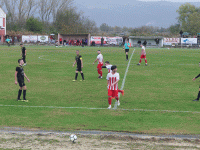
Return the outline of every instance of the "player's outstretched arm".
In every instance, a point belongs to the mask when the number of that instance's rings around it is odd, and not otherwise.
[[[94,63],[99,59],[96,59],[93,64],[94,66]]]
[[[18,71],[15,71],[15,83],[17,86],[17,75]]]
[[[200,74],[194,78],[192,79],[194,80],[198,78],[199,76],[200,78]]]
[[[73,68],[76,63],[76,59],[74,63],[73,64]]]
[[[29,83],[30,81],[24,72],[24,77],[26,78]]]

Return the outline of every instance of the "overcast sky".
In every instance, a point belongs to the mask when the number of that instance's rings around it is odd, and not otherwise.
[[[190,3],[195,5],[196,6],[200,6],[200,0],[188,0],[190,1],[182,0],[124,0],[74,0],[74,3],[76,7],[77,7],[79,11],[83,11],[85,16],[89,16],[88,17],[96,22],[97,26],[99,26],[103,23],[107,23],[110,26],[119,26],[124,27],[122,26],[133,27],[139,27],[143,25],[149,25],[167,28],[168,27],[173,24],[176,24],[178,15],[176,11],[179,7],[181,5],[185,3],[186,2],[190,2]]]

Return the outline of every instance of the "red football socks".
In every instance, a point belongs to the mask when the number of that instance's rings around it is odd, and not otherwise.
[[[108,102],[110,106],[112,102],[112,98],[110,97],[109,96],[108,101]]]
[[[102,77],[102,69],[100,72],[100,76]]]

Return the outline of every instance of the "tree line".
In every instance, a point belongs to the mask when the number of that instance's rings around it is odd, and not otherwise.
[[[7,16],[7,30],[18,31],[30,31],[36,33],[56,33],[60,32],[71,33],[86,33],[95,31],[96,23],[83,15],[83,13],[77,11],[76,7],[73,6],[73,0],[0,0],[0,6],[6,10]]]
[[[151,35],[160,36],[178,36],[180,31],[188,32],[192,35],[195,35],[200,32],[199,23],[200,25],[200,7],[197,7],[188,3],[181,5],[177,11],[179,15],[177,19],[178,23],[170,26],[169,28],[163,28],[151,26],[145,26],[133,28],[134,27],[122,27],[116,26],[112,27],[105,23],[102,23],[99,28],[94,21],[83,15],[83,12],[79,12],[73,4],[73,0],[0,0],[0,6],[6,10],[7,16],[7,31],[30,31],[36,33],[43,33],[47,34],[54,33],[54,34],[61,33],[90,33],[93,35],[97,35],[104,36],[102,35],[111,36],[127,36],[132,35],[139,36],[147,36]]]

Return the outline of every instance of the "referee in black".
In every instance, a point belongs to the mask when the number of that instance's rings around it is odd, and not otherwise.
[[[76,73],[75,76],[75,80],[73,80],[74,82],[77,81],[78,73],[79,71],[81,74],[82,78],[83,79],[79,81],[86,81],[84,79],[84,75],[82,71],[83,66],[83,62],[82,57],[83,56],[79,55],[79,50],[76,50],[77,57],[76,55],[75,60],[75,61],[73,65],[73,68],[76,63],[77,63]]]
[[[26,48],[22,45],[24,44],[20,44],[21,49],[22,53],[21,53],[23,61],[24,61],[24,67],[26,64],[26,59],[25,61],[26,57]]]
[[[20,66],[16,67],[15,76],[15,82],[16,86],[18,83],[20,87],[18,94],[18,96],[17,101],[21,101],[21,99],[20,99],[22,91],[23,88],[23,99],[22,101],[27,102],[29,101],[27,100],[26,99],[26,90],[27,90],[26,86],[24,82],[24,77],[26,78],[29,83],[30,81],[24,72],[24,71],[23,67],[22,67],[24,63],[22,59],[19,59],[18,61],[19,65]]]

